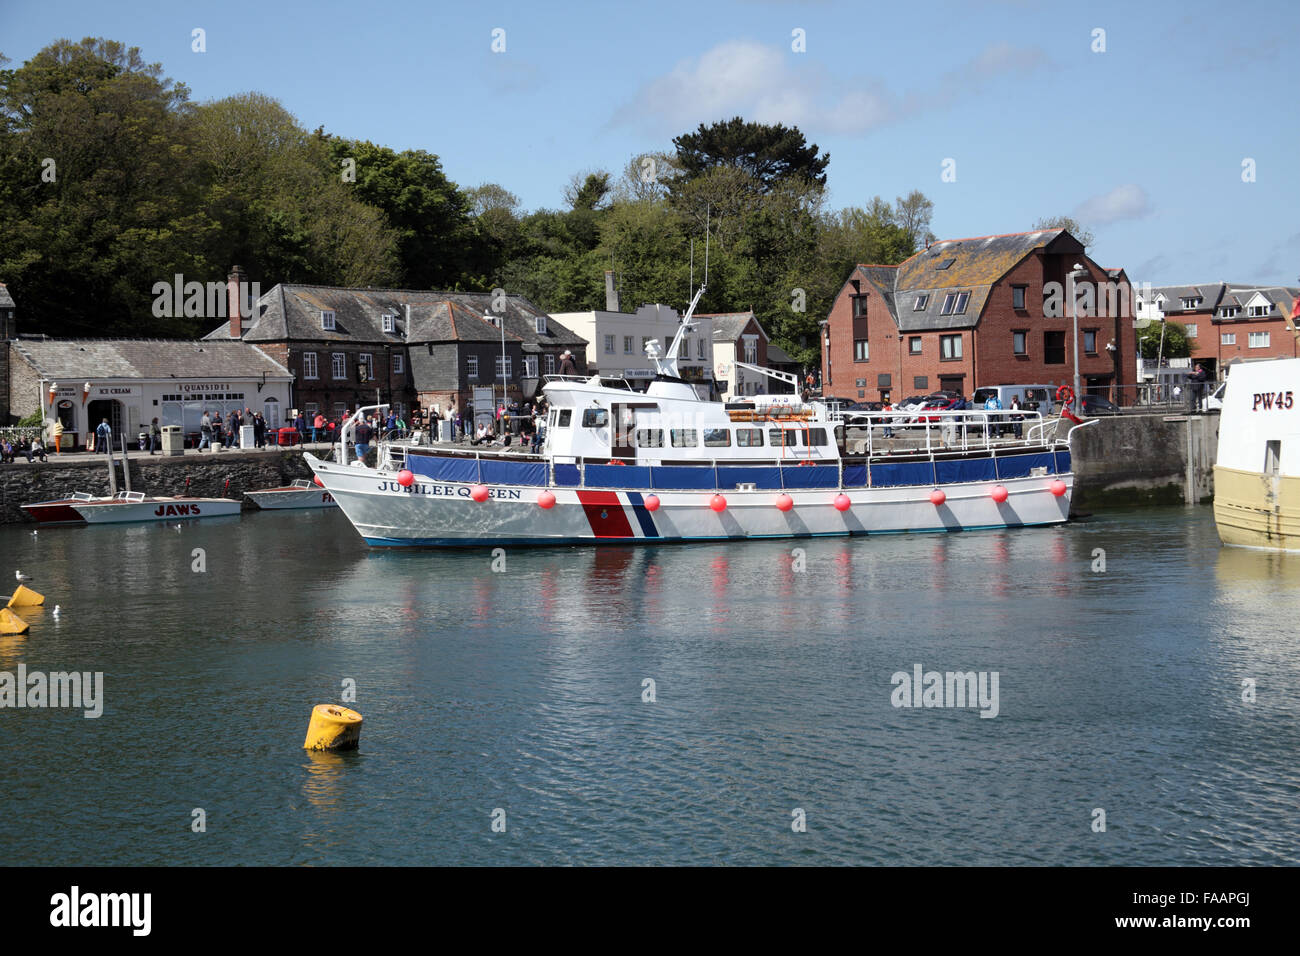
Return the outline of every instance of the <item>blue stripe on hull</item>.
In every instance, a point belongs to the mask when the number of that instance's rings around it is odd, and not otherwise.
[[[366,543],[373,547],[412,548],[439,547],[453,548],[518,547],[591,545],[595,546],[688,543],[726,541],[765,540],[910,534],[953,533],[972,531],[1003,530],[1032,527],[1046,527],[1066,523],[1066,518],[1048,522],[982,525],[956,528],[941,527],[868,532],[862,531],[822,532],[798,534],[672,537],[622,538],[571,537],[557,538],[421,538],[405,539],[362,536]]]
[[[630,491],[626,493],[642,531],[643,535],[647,538],[659,538],[660,536],[656,528],[651,514],[645,506],[641,493]]]

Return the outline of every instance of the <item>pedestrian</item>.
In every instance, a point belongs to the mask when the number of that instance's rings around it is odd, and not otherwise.
[[[471,402],[467,402],[465,406],[461,417],[462,421],[462,437],[466,439],[472,439],[475,429],[474,407]]]
[[[321,433],[325,428],[325,418],[321,412],[318,410],[312,420],[312,442],[315,444],[320,442],[320,437]]]
[[[577,375],[576,365],[571,351],[565,350],[561,356],[559,375]]]
[[[266,437],[267,424],[261,412],[253,414],[254,438],[255,447],[260,449],[264,446]]]
[[[456,430],[459,416],[456,407],[455,400],[451,399],[448,405],[443,411],[442,415],[443,425],[444,440],[451,441],[455,441],[456,435]]]
[[[1190,411],[1194,413],[1200,410],[1205,384],[1208,374],[1203,366],[1198,363],[1192,376],[1192,386],[1190,390]]]
[[[363,420],[356,426],[354,434],[356,458],[364,460],[370,449],[370,442],[373,435],[373,429],[367,420]]]
[[[992,437],[1001,433],[1002,417],[999,413],[1004,409],[996,391],[989,395],[984,404],[986,416],[987,437]]]
[[[108,454],[112,454],[112,430],[107,418],[103,418],[100,425],[96,429],[95,433],[96,443],[96,450],[101,450]]]
[[[1010,417],[1015,437],[1018,439],[1022,439],[1023,420],[1024,416],[1019,396],[1017,395],[1012,398],[1009,408],[1011,412]]]
[[[159,421],[156,416],[152,421],[149,430],[149,452],[152,456],[160,450],[161,431]]]
[[[892,425],[892,417],[885,417],[884,422],[883,437],[888,439],[893,437]],[[882,407],[882,411],[888,413],[892,413],[894,409],[891,403],[887,400]]]
[[[213,434],[212,421],[209,411],[205,410],[201,420],[200,431],[201,440],[198,446],[197,451],[201,453],[205,447],[211,447],[211,443]]]

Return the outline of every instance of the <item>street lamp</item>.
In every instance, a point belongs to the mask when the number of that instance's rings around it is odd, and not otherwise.
[[[1077,276],[1088,274],[1086,269],[1080,263],[1075,263],[1067,276],[1068,294],[1070,301],[1073,320],[1074,358],[1073,392],[1077,403],[1081,401],[1078,335],[1078,307],[1075,288]]]

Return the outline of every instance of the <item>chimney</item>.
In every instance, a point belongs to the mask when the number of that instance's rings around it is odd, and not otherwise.
[[[619,294],[615,287],[614,280],[614,275],[612,270],[605,270],[606,306],[606,311],[616,312],[620,312]]]
[[[232,339],[241,339],[243,330],[243,317],[241,313],[243,293],[247,279],[244,271],[240,265],[233,265],[228,277],[227,290],[227,310],[229,318],[229,331]]]

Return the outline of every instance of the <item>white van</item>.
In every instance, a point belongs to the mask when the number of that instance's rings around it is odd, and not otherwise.
[[[1217,410],[1222,412],[1223,404],[1223,400],[1227,382],[1223,381],[1213,393],[1205,398],[1204,403],[1204,407],[1205,411]]]
[[[1021,407],[1027,411],[1038,411],[1044,419],[1050,416],[1056,411],[1056,386],[1046,385],[999,385],[977,388],[970,402],[975,410],[982,409],[990,396],[996,394],[1000,401],[1003,409],[1009,409],[1013,398],[1019,398]]]

